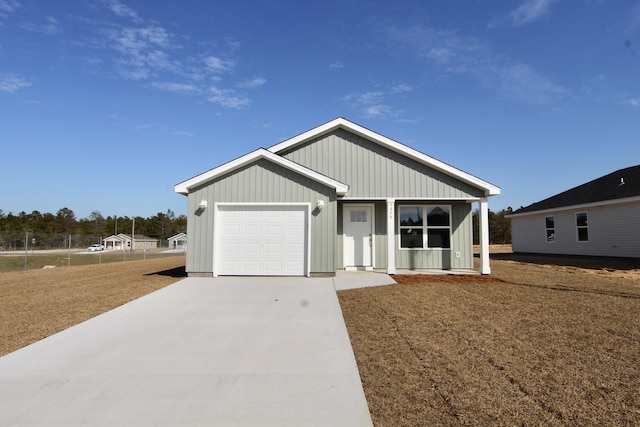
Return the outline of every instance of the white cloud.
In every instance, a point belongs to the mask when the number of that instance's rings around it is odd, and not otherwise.
[[[394,86],[390,89],[390,90],[392,94],[396,94],[410,92],[414,89],[413,88],[406,84],[402,83]]]
[[[329,64],[329,68],[332,70],[336,71],[341,70],[344,66],[344,64],[340,61],[336,61],[336,62]]]
[[[368,91],[361,93],[350,94],[342,98],[342,101],[361,111],[364,116],[371,118],[382,118],[397,117],[401,114],[400,110],[393,108],[390,104],[395,96],[412,91],[411,86],[402,83],[391,86],[387,89]]]
[[[168,31],[161,23],[141,16],[134,10],[119,0],[102,0],[100,5],[119,17],[128,18],[129,21],[98,23],[97,33],[102,37],[98,43],[94,44],[97,48],[109,48],[114,54],[109,59],[114,65],[117,72],[121,77],[132,80],[144,81],[146,87],[177,94],[205,96],[209,101],[226,108],[241,109],[251,104],[247,95],[236,90],[240,89],[253,89],[265,85],[266,79],[259,76],[225,86],[223,82],[229,73],[235,72],[237,64],[233,57],[234,52],[240,48],[240,43],[232,38],[224,38],[219,52],[197,52],[187,49],[177,41],[188,42],[189,38]],[[95,66],[103,66],[101,62],[96,62]]]
[[[208,99],[210,102],[226,107],[234,109],[244,109],[250,105],[250,100],[244,95],[238,94],[234,91],[229,89],[221,89],[212,85],[209,89],[210,95]]]
[[[0,18],[8,17],[9,13],[13,12],[18,8],[20,7],[20,4],[15,0],[0,0]]]
[[[193,133],[188,131],[177,130],[172,132],[173,135],[189,137],[193,137]]]
[[[199,93],[200,89],[196,85],[192,84],[178,83],[173,83],[167,82],[163,83],[153,82],[150,86],[160,90],[176,93],[185,94]]]
[[[114,13],[119,16],[129,18],[135,21],[139,21],[137,13],[131,8],[121,3],[117,0],[104,0],[105,5]]]
[[[204,63],[209,70],[218,73],[222,73],[231,71],[234,68],[235,64],[234,62],[229,60],[225,60],[213,55],[209,55],[203,59]]]
[[[237,87],[247,89],[254,89],[259,87],[265,84],[266,83],[266,79],[262,77],[254,77],[254,78],[241,82],[237,84]]]
[[[15,74],[11,73],[6,73],[4,74],[0,74],[0,91],[2,91],[10,93],[14,93],[20,89],[25,88],[31,86],[31,83],[23,78]]]
[[[634,98],[626,100],[626,104],[627,104],[634,107],[640,107],[640,98]]]
[[[507,98],[520,102],[534,104],[550,104],[567,96],[567,90],[554,82],[531,66],[494,53],[490,45],[476,38],[461,36],[456,31],[441,30],[423,26],[416,26],[405,28],[389,28],[387,34],[394,51],[406,50],[409,55],[435,67],[439,71],[445,74],[453,74],[466,76],[476,80],[483,86]]]
[[[533,22],[549,14],[549,10],[552,4],[558,0],[525,0],[519,7],[503,16],[494,18],[489,25],[491,27],[501,25],[522,26]]]
[[[53,17],[46,17],[46,23],[42,24],[38,24],[28,23],[20,25],[21,28],[25,29],[30,31],[37,32],[47,35],[51,35],[55,34],[59,32],[58,21]]]
[[[387,105],[383,104],[378,104],[374,105],[371,105],[365,108],[365,115],[372,118],[383,117],[387,117],[393,115],[393,112],[391,107]]]

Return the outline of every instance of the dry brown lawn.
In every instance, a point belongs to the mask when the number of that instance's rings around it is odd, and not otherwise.
[[[10,272],[0,272],[0,355],[6,354],[48,336],[175,282],[184,274],[184,256],[167,256],[143,261],[130,261],[117,263]]]
[[[589,268],[515,261],[516,256],[509,256],[510,260],[493,260],[491,276],[395,276],[400,285],[342,291],[339,296],[375,426],[472,425],[631,426],[640,424],[640,269]]]
[[[572,425],[640,425],[640,268],[632,264],[597,266],[556,258],[519,258],[506,251],[492,261],[492,276],[396,276],[400,285],[342,291],[339,296],[363,382],[375,426],[474,425]],[[148,260],[0,274],[0,356],[179,280],[184,274],[184,256]]]

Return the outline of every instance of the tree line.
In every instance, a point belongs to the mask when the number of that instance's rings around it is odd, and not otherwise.
[[[490,209],[488,213],[489,231],[489,244],[511,244],[511,220],[505,217],[513,212],[513,208],[509,207],[498,212],[492,212]],[[473,238],[474,244],[479,244],[479,215],[478,210],[473,210]]]
[[[25,244],[25,236],[30,236],[27,244],[43,248],[63,247],[68,244],[69,235],[74,247],[97,243],[100,237],[107,237],[114,234],[131,234],[135,219],[135,233],[162,240],[182,232],[186,232],[187,219],[185,215],[176,216],[170,208],[166,213],[159,212],[152,217],[104,216],[97,210],[92,211],[88,217],[79,219],[71,209],[65,207],[59,210],[54,214],[34,211],[29,214],[22,212],[15,214],[11,212],[5,214],[0,208],[0,246],[8,250],[23,248]]]

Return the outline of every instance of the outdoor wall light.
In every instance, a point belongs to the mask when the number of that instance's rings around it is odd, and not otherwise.
[[[203,199],[203,201],[202,199],[198,205],[198,208],[201,210],[205,210],[207,207],[207,201]]]
[[[325,202],[322,200],[318,200],[316,206],[319,211],[322,211],[325,205]]]

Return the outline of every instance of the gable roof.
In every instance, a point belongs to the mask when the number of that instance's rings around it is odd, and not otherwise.
[[[131,235],[120,233],[116,235],[112,235],[103,239],[103,241],[130,241],[131,239]],[[139,234],[134,234],[134,239],[137,241],[157,241],[157,239],[155,239]]]
[[[179,240],[186,239],[187,237],[187,235],[183,232],[182,232],[168,238],[166,239],[169,241],[175,240]]]
[[[176,185],[175,192],[185,195],[193,188],[203,184],[220,176],[233,171],[246,165],[261,159],[265,159],[301,175],[321,183],[331,188],[335,189],[338,196],[344,196],[348,190],[348,186],[335,180],[271,152],[263,148],[261,148],[236,159]]]
[[[278,154],[291,148],[337,129],[343,129],[412,159],[484,191],[486,196],[496,195],[500,194],[500,188],[494,185],[445,163],[400,143],[345,119],[341,117],[270,147],[268,151]]]
[[[546,210],[610,201],[640,197],[640,165],[621,169],[609,174],[563,192],[515,211],[512,215],[524,214]]]

